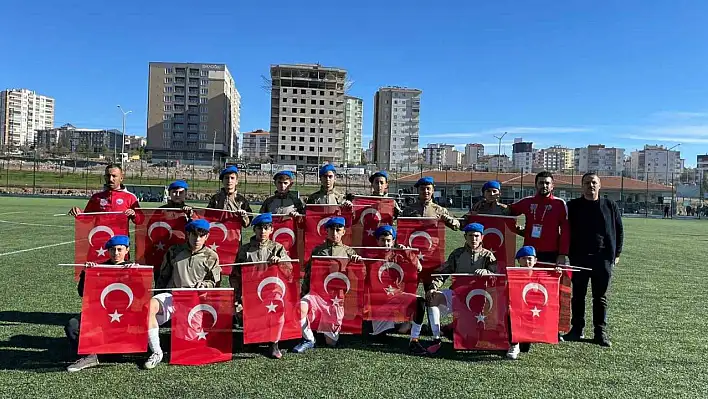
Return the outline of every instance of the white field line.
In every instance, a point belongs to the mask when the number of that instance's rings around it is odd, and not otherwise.
[[[12,214],[27,213],[27,211],[15,211],[11,212],[6,212],[0,213],[0,215],[8,215]]]
[[[2,220],[0,220],[0,223],[12,224],[19,225],[31,226],[48,227],[72,228],[74,227],[72,226],[60,225],[40,224],[33,223],[17,222]]]
[[[14,251],[3,253],[0,254],[0,256],[5,256],[10,255],[27,252],[42,249],[58,246],[70,244],[72,244],[76,241],[73,240],[71,241],[63,242],[59,243],[42,246],[26,249]]]

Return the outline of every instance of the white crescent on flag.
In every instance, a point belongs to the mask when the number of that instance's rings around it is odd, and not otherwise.
[[[470,310],[471,312],[470,305],[470,301],[473,297],[478,295],[483,296],[485,297],[488,302],[489,306],[487,310],[488,313],[493,307],[493,299],[491,295],[486,290],[482,289],[472,289],[468,294],[465,302],[467,306],[468,310]]]
[[[283,281],[278,277],[267,277],[260,282],[257,289],[257,294],[262,303],[263,300],[262,295],[262,291],[265,286],[269,284],[275,284],[281,288],[282,292],[282,296],[284,297],[286,292],[286,287]]]
[[[431,250],[433,246],[433,242],[432,238],[429,233],[428,233],[424,231],[414,231],[409,237],[409,241],[408,239],[409,245],[410,247],[414,247],[413,243],[414,239],[418,237],[422,237],[426,239],[428,242],[428,250]]]
[[[399,274],[399,278],[395,281],[399,286],[402,282],[404,277],[404,272],[401,266],[396,263],[392,262],[385,262],[379,267],[378,274],[379,283],[383,284],[382,279],[382,275],[385,270],[390,269],[396,270]]]
[[[114,233],[112,229],[106,226],[102,225],[98,226],[96,226],[92,229],[90,231],[88,235],[88,240],[90,245],[93,246],[92,239],[95,234],[99,232],[104,232],[110,235],[111,238],[114,237]]]
[[[295,234],[292,229],[291,229],[287,227],[283,227],[276,230],[272,237],[272,241],[276,241],[277,237],[282,234],[286,234],[290,236],[291,238],[291,242],[294,243],[295,239]]]
[[[317,225],[317,229],[318,235],[322,236],[321,231],[321,227],[327,223],[331,218],[332,217],[325,217],[319,221]]]
[[[126,307],[126,309],[131,306],[133,301],[134,297],[133,293],[130,287],[122,283],[111,283],[102,290],[100,297],[100,301],[103,308],[106,309],[105,304],[105,299],[108,294],[113,291],[117,290],[122,291],[127,295],[129,299],[129,303]]]
[[[502,233],[499,229],[495,228],[488,228],[483,231],[484,236],[485,235],[490,234],[494,234],[498,236],[500,238],[500,242],[499,247],[502,247],[504,243],[504,237]]]
[[[168,223],[161,221],[160,222],[156,222],[150,225],[148,229],[147,234],[151,241],[155,242],[154,241],[151,236],[151,232],[152,233],[154,229],[162,227],[163,228],[167,229],[169,233],[169,238],[171,238],[173,234],[173,232],[172,228]]]
[[[346,283],[347,288],[345,293],[348,293],[351,287],[351,284],[349,278],[344,274],[340,272],[334,272],[332,273],[331,273],[325,278],[324,283],[324,288],[326,292],[328,292],[327,287],[329,282],[334,279],[339,279]]]
[[[360,215],[359,221],[362,226],[364,226],[364,219],[366,215],[371,214],[375,215],[376,218],[378,223],[380,223],[382,219],[382,216],[378,210],[374,208],[366,208]]]
[[[197,313],[201,311],[205,311],[211,314],[213,318],[212,325],[211,327],[214,327],[218,319],[218,315],[216,309],[212,306],[208,304],[200,304],[193,307],[189,312],[187,318],[187,323],[190,327],[192,324],[192,319]]]
[[[222,223],[218,222],[210,222],[210,230],[214,228],[217,228],[223,231],[223,232],[224,238],[223,236],[222,242],[226,241],[227,235],[228,234],[226,226]]]
[[[530,290],[539,291],[544,295],[544,301],[543,305],[545,306],[547,304],[548,300],[548,293],[546,288],[541,284],[531,282],[533,283],[530,283],[526,284],[522,291],[522,298],[527,305],[526,296],[527,294]]]

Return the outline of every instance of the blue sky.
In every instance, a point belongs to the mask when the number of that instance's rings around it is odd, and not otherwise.
[[[56,124],[71,123],[77,126],[119,128],[122,120],[116,104],[133,111],[128,120],[128,134],[145,134],[148,61],[227,63],[242,96],[241,132],[269,126],[269,95],[261,87],[272,63],[317,63],[345,68],[354,82],[350,94],[365,99],[364,142],[371,136],[373,95],[379,86],[396,85],[423,89],[421,109],[421,143],[440,142],[459,144],[478,142],[490,145],[489,152],[497,152],[494,135],[506,130],[505,151],[515,136],[532,141],[539,147],[561,144],[573,147],[599,143],[633,150],[647,144],[677,145],[689,165],[695,165],[696,155],[708,152],[708,27],[704,17],[708,12],[708,1],[479,1],[415,2],[398,0],[346,2],[241,1],[225,2],[169,1],[38,1],[5,3],[0,28],[0,87],[24,87],[57,98]]]

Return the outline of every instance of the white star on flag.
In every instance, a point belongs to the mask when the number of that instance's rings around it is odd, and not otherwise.
[[[217,243],[212,243],[214,244],[209,245],[209,248],[213,250],[213,251],[217,251],[218,247],[219,246],[215,244]]]
[[[475,316],[475,319],[476,317],[478,323],[485,323],[486,316],[481,313]]]
[[[95,251],[97,252],[98,256],[105,256],[105,255],[107,251],[107,250],[103,248],[99,248],[99,249]]]
[[[341,306],[343,302],[343,299],[338,297],[333,297],[332,300],[333,305]]]
[[[373,236],[375,232],[373,229],[370,229],[366,230],[366,231],[369,236]]]
[[[161,251],[164,251],[165,247],[165,245],[160,241],[159,241],[156,246],[157,249]]]
[[[390,285],[384,289],[386,292],[388,297],[389,296],[394,296],[398,290]]]
[[[197,340],[206,340],[206,336],[208,333],[202,330],[202,331],[197,332]]]
[[[117,310],[113,310],[115,311],[111,314],[109,314],[109,316],[111,319],[111,323],[114,322],[120,322],[120,316],[121,318],[123,314],[118,313]]]
[[[421,253],[420,252],[417,256],[420,261],[422,261],[424,259],[424,255]]]
[[[541,310],[536,307],[535,306],[532,310],[531,308],[532,316],[535,317],[540,317],[540,314]]]
[[[266,305],[267,310],[268,308],[268,313],[274,313],[276,311],[277,305],[272,302],[271,301],[269,305]]]

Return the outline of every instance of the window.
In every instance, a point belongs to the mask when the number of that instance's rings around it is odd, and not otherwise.
[[[329,110],[329,114],[333,114],[335,112],[333,110]]]
[[[296,98],[292,98],[292,103],[297,104],[297,99]]]
[[[324,114],[324,110],[322,109],[320,109],[319,112],[320,114]],[[330,113],[332,113],[332,110],[330,110]]]
[[[200,107],[200,112],[204,113],[208,112],[208,106],[204,105],[203,105],[201,106]]]
[[[311,105],[316,105],[317,101],[316,103],[316,100],[312,99],[314,100],[311,100]]]
[[[296,146],[291,146],[290,149],[291,151],[295,151],[296,150]]]
[[[300,111],[300,113],[305,113],[305,108],[301,108]]]
[[[163,120],[169,120],[171,116],[169,115],[171,114],[163,114]]]
[[[202,132],[206,132],[207,130],[207,124],[200,124],[199,130]]]
[[[334,131],[332,129],[328,129],[328,133],[332,133]]]
[[[323,142],[323,138],[320,137],[319,140],[320,144],[321,143]]]
[[[300,118],[300,123],[307,123],[305,121],[307,120],[304,118]]]
[[[314,152],[315,151],[315,147],[311,146],[310,145],[309,150],[310,152]]]
[[[164,105],[164,111],[171,111],[172,109],[172,105],[166,105],[168,104]]]
[[[323,152],[323,147],[319,147],[319,152]]]
[[[331,124],[334,123],[333,119],[329,119],[329,123]]]
[[[315,133],[315,128],[310,128],[310,133]]]
[[[172,96],[164,96],[164,102],[171,102],[172,100]]]
[[[165,74],[171,74],[173,73],[173,69],[171,68],[165,68]]]
[[[311,95],[316,95],[317,91],[315,90],[311,90]]]
[[[287,93],[287,88],[283,88],[282,91],[283,93]]]
[[[282,112],[287,112],[287,108],[283,107],[282,110]]]
[[[324,105],[324,100],[320,100],[320,105]]]
[[[328,147],[328,152],[332,152],[332,148],[330,147]]]
[[[210,72],[206,70],[202,70],[201,72],[201,76],[204,77],[208,77],[209,73]]]
[[[281,129],[282,131],[286,131],[286,126],[282,126]]]
[[[201,81],[201,85],[204,86],[208,85],[208,80],[206,79],[202,79]],[[190,79],[190,83],[191,85],[191,81]]]
[[[290,136],[290,141],[296,141],[296,136]]]
[[[164,91],[165,93],[169,93],[173,92],[173,87],[169,86],[165,87],[164,86]]]
[[[328,138],[328,142],[332,143],[331,142],[334,140],[332,138]]]
[[[286,136],[281,136],[281,140],[284,140],[282,141],[286,140]]]
[[[304,99],[300,99],[300,103],[302,104],[306,104],[306,100]]]
[[[284,122],[288,121],[287,120],[287,117],[283,117],[280,119]]]
[[[320,95],[322,96],[326,94],[325,93],[324,91],[320,91]]]
[[[170,123],[168,122],[163,122],[163,129],[169,129],[170,127]]]
[[[291,118],[291,122],[297,122],[297,118],[296,117],[292,117],[294,118]]]
[[[314,137],[310,137],[310,141],[309,139],[310,142],[315,142],[315,138]]]
[[[319,133],[323,133],[324,131],[323,127],[322,129],[321,127],[319,130]]]
[[[301,89],[300,94],[306,94],[306,90],[305,89]]]
[[[200,94],[205,95],[209,94],[208,93],[208,89],[206,88],[201,88],[200,93]]]
[[[303,133],[305,132],[305,128],[304,127],[300,127],[300,132],[304,132]]]
[[[304,142],[304,138],[302,135],[300,138],[299,136],[299,141],[302,142]]]
[[[297,128],[295,127],[291,127],[291,132],[296,132],[297,130]]]
[[[332,101],[329,102],[330,105],[334,105],[334,102]]]
[[[172,83],[172,79],[171,77],[167,77],[164,79],[164,83],[168,84],[171,83]]]
[[[281,150],[285,150],[285,145],[281,145]]]
[[[311,114],[316,114],[316,110],[315,109],[311,109]]]
[[[329,94],[330,96],[334,96],[334,91],[330,91]]]
[[[297,113],[298,111],[298,109],[296,108],[292,108],[292,113]]]
[[[287,102],[287,98],[283,97],[283,103],[286,103]]]
[[[304,151],[304,146],[299,146],[299,151]]]

